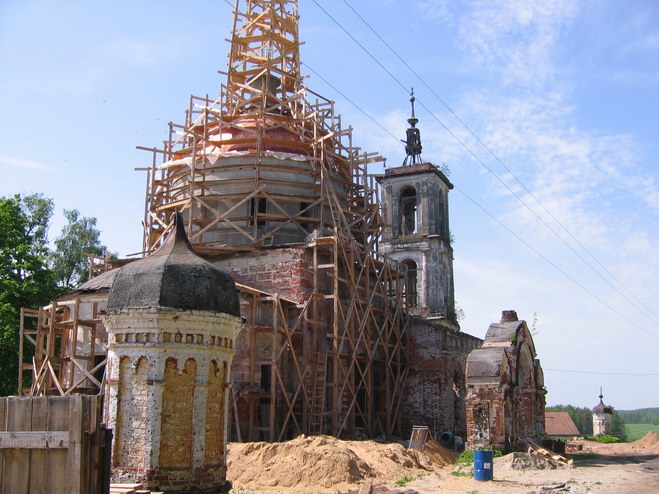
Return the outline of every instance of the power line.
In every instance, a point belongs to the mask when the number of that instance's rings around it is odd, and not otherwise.
[[[571,276],[502,222],[456,185],[457,190],[511,234],[562,274],[569,280],[607,308],[638,329],[655,338],[659,337],[648,331],[621,313],[601,299]],[[494,176],[537,217],[551,230],[549,226],[526,203],[461,140],[421,102],[419,102],[424,109],[482,165]],[[394,80],[400,85],[407,94],[407,87],[397,78],[372,54],[315,0],[312,1],[357,44]],[[307,67],[360,111],[398,142],[400,141],[395,136],[364,110],[309,66],[305,63]],[[228,0],[224,2],[231,6]]]
[[[445,100],[440,97],[421,75],[416,72],[407,62],[350,4],[345,0],[341,0],[370,30],[414,75],[418,79],[476,140],[541,207],[605,272],[634,298],[641,305],[655,316],[659,317],[654,311],[635,295],[602,264],[563,224],[544,204],[506,165],[479,137],[448,104]],[[643,314],[655,324],[659,324],[657,320],[650,317],[639,308],[625,295],[615,287],[597,270],[551,228],[545,224],[555,236],[567,246],[589,267],[601,278]],[[530,208],[527,204],[521,201],[526,207]]]
[[[656,320],[649,316],[617,288],[614,286],[605,278],[589,263],[568,243],[532,208],[479,157],[445,124],[421,101],[417,98],[417,102],[423,107],[434,120],[438,122],[445,131],[450,135],[477,161],[493,176],[522,204],[548,229],[576,255],[599,276],[643,315],[654,323],[659,324]],[[311,0],[381,68],[407,93],[407,87],[390,71],[361,43],[341,24],[325,9],[315,0]],[[621,317],[646,333],[654,337],[659,338],[632,321],[610,306],[582,286],[578,285]],[[467,197],[471,200],[479,207],[482,207],[468,196]],[[561,271],[572,280],[572,278],[561,270]],[[456,189],[464,194],[465,193],[456,187]],[[498,221],[493,215],[489,215],[497,221]],[[521,237],[514,235],[521,239]]]
[[[659,336],[655,335],[636,323],[603,300],[588,289],[538,250],[481,205],[462,189],[454,184],[455,189],[462,194],[469,200],[503,228],[516,238],[570,281],[597,301],[633,326],[652,337],[659,339]],[[304,65],[320,77],[325,82],[329,84],[331,88],[335,90],[345,99],[393,138],[398,143],[400,142],[398,138],[384,127],[373,117],[352,100],[321,76],[307,64]]]

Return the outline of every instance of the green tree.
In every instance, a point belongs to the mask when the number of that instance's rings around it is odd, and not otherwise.
[[[620,413],[615,410],[613,412],[611,427],[611,435],[616,437],[623,441],[627,441],[626,425],[624,420]]]
[[[48,250],[47,241],[48,224],[53,212],[53,202],[39,193],[22,197],[18,195],[0,198],[0,395],[16,394],[17,388],[18,356],[18,332],[21,307],[35,307],[46,304],[56,293],[56,286],[47,265]]]
[[[77,287],[88,279],[88,260],[84,254],[89,253],[102,256],[106,248],[100,243],[100,232],[96,227],[96,218],[81,216],[79,211],[75,209],[69,210],[64,209],[64,215],[68,223],[63,228],[59,237],[54,241],[55,249],[51,257],[51,266],[58,285],[65,289]]]

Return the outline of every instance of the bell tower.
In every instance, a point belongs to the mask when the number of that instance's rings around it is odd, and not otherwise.
[[[385,225],[381,250],[391,258],[403,264],[408,269],[405,285],[405,298],[409,313],[431,319],[441,319],[456,324],[453,275],[453,252],[450,241],[448,195],[453,186],[443,171],[431,163],[423,160],[421,156],[421,138],[414,110],[415,97],[412,90],[410,101],[412,110],[405,142],[406,156],[402,166],[387,169],[380,181],[382,188]]]

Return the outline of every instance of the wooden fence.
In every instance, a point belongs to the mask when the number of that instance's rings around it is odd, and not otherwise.
[[[101,396],[76,396],[10,397],[0,398],[0,494],[45,493],[100,494],[109,491],[108,481],[111,434],[100,426]]]

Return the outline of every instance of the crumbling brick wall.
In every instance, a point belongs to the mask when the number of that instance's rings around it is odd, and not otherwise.
[[[543,438],[545,430],[544,409],[546,393],[540,363],[536,358],[536,352],[531,333],[524,321],[518,321],[515,311],[504,311],[501,322],[491,325],[481,348],[472,351],[467,360],[467,397],[466,401],[467,417],[467,440],[470,447],[475,448],[489,445],[499,449],[504,449],[528,439],[538,442]]]
[[[465,365],[468,354],[483,343],[480,339],[458,331],[454,327],[420,318],[412,318],[410,322],[410,357],[409,368],[401,414],[403,434],[410,433],[413,425],[427,425],[434,435],[449,431],[461,437],[466,435],[466,422],[464,401],[465,395],[465,383],[464,379]]]

